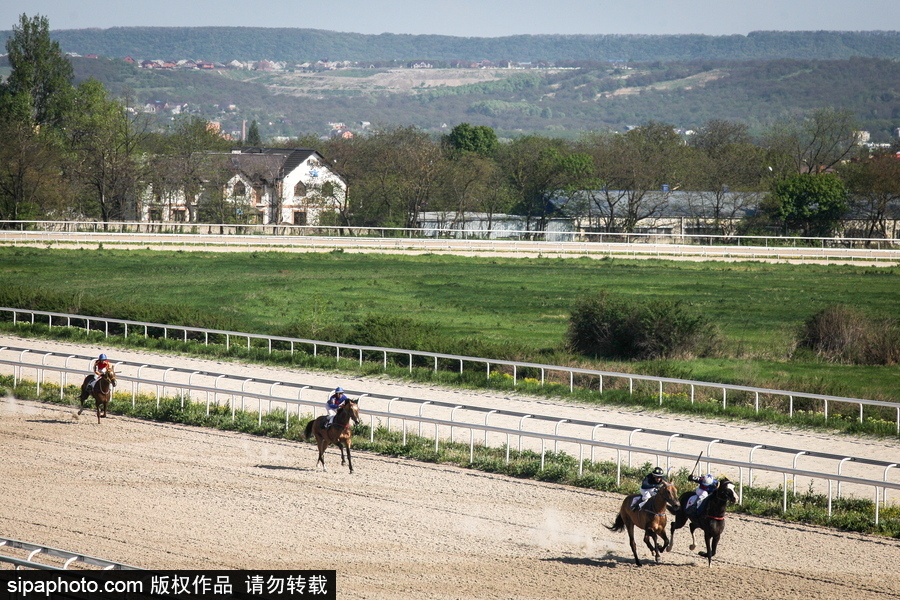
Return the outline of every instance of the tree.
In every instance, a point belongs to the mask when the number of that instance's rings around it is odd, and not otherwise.
[[[48,20],[43,17],[28,18],[23,14],[6,44],[11,71],[8,78],[0,84],[0,139],[4,140],[0,148],[0,219],[8,220],[44,218],[49,210],[62,215],[60,199],[66,197],[66,186],[60,166],[60,146],[55,127],[67,112],[72,92],[72,67],[55,42],[50,41]]]
[[[777,203],[777,216],[781,219],[785,232],[799,230],[805,236],[830,237],[848,208],[847,192],[843,181],[832,173],[797,175],[775,182],[773,196]]]
[[[638,222],[659,215],[668,201],[668,194],[659,193],[663,185],[669,185],[673,191],[681,186],[684,175],[685,148],[680,137],[671,126],[660,123],[652,122],[622,134],[614,133],[599,134],[588,137],[584,142],[584,151],[592,154],[596,166],[596,180],[600,185],[591,191],[590,200],[602,217],[603,226],[606,231],[633,232]]]
[[[408,228],[415,227],[422,211],[426,210],[445,166],[445,162],[439,145],[432,140],[429,135],[414,127],[397,127],[377,130],[371,135],[356,141],[354,146],[357,151],[352,157],[348,157],[341,172],[348,176],[352,190],[351,211],[357,224],[373,226],[404,227]]]
[[[89,79],[80,84],[76,90],[73,110],[66,120],[65,132],[68,152],[67,169],[70,175],[85,192],[89,208],[97,210],[102,221],[137,218],[137,187],[140,177],[138,150],[147,136],[148,125],[141,115],[129,113],[119,101],[110,98],[105,88],[97,80]]]
[[[509,188],[517,200],[512,209],[513,213],[526,217],[526,229],[530,230],[534,227],[540,230],[545,230],[547,220],[555,209],[551,201],[553,194],[557,191],[563,169],[563,161],[567,148],[563,141],[535,136],[525,136],[501,147],[498,156],[498,162],[507,179]]]
[[[770,166],[778,176],[782,177],[800,173],[821,173],[828,172],[852,155],[859,145],[858,126],[850,111],[824,108],[816,111],[807,117],[797,117],[779,122],[767,133],[764,146],[768,149]]]
[[[853,218],[862,220],[865,224],[861,234],[867,238],[880,237],[884,238],[892,237],[893,233],[888,231],[888,221],[900,217],[900,162],[894,154],[883,154],[863,160],[849,163],[841,168],[840,172],[847,184]]]
[[[9,114],[0,111],[0,138],[3,142],[0,146],[0,221],[42,219],[54,212],[63,217],[72,217],[62,211],[61,199],[67,197],[67,188],[60,165],[60,153],[54,139],[36,129],[28,120],[9,118]]]
[[[210,153],[216,151],[227,151],[230,147],[230,143],[222,138],[205,120],[192,116],[178,119],[157,148],[150,162],[147,174],[148,181],[152,186],[155,196],[161,201],[168,198],[181,197],[188,211],[187,220],[194,221],[198,217],[194,210],[199,210],[200,198],[207,186],[209,180],[217,180],[222,161],[216,160]]]
[[[757,204],[764,172],[762,152],[749,135],[747,125],[713,119],[700,129],[689,143],[694,152],[691,156],[686,188],[694,191],[688,197],[688,207],[692,215],[703,227],[712,229],[718,233],[730,234],[735,231],[737,220],[745,210]]]
[[[477,126],[473,126],[468,123],[461,123],[452,129],[447,138],[449,145],[454,149],[461,152],[469,152],[477,154],[484,157],[490,157],[494,155],[499,147],[499,143],[493,128],[483,125]]]
[[[30,19],[23,13],[18,25],[13,27],[13,33],[6,44],[11,73],[2,86],[3,95],[19,96],[30,105],[31,119],[35,125],[59,124],[69,109],[73,90],[73,68],[57,42],[51,40],[49,33],[49,23],[46,17],[36,16]]]
[[[254,119],[249,127],[247,136],[246,145],[251,146],[261,146],[262,144],[261,138],[259,132],[257,121]]]

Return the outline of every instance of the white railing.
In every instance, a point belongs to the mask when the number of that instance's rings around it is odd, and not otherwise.
[[[687,258],[707,260],[758,260],[862,262],[889,265],[900,262],[900,248],[883,240],[870,240],[819,238],[805,238],[808,245],[796,242],[794,238],[722,238],[717,244],[707,236],[640,234],[568,234],[564,232],[554,232],[551,239],[528,239],[536,232],[521,232],[524,236],[503,238],[422,236],[354,237],[330,235],[309,236],[257,234],[122,233],[97,231],[86,232],[18,231],[0,230],[0,244],[53,247],[65,244],[75,246],[106,244],[130,248],[226,249],[248,250],[307,251],[342,249],[354,251],[401,252],[440,252],[466,254],[565,256]]]
[[[578,449],[579,475],[583,473],[584,447],[590,448],[590,460],[594,461],[594,448],[615,452],[617,468],[617,483],[621,483],[622,452],[627,453],[630,467],[632,454],[655,456],[658,464],[662,456],[669,468],[673,459],[692,465],[697,456],[671,450],[673,440],[680,438],[707,441],[707,471],[710,465],[738,467],[739,471],[738,485],[743,496],[745,468],[748,488],[753,486],[753,470],[782,474],[783,510],[787,507],[788,476],[792,475],[796,493],[796,477],[806,477],[827,483],[828,513],[830,517],[835,490],[840,498],[842,483],[874,488],[876,524],[878,522],[880,506],[887,503],[887,489],[900,490],[900,484],[887,481],[889,472],[899,466],[895,463],[782,448],[766,449],[794,455],[791,467],[753,462],[754,453],[766,446],[666,432],[646,432],[642,429],[618,428],[631,430],[627,444],[594,439],[596,431],[617,428],[606,424],[585,422],[579,423],[590,427],[590,437],[558,434],[560,424],[580,425],[568,419],[502,411],[506,417],[518,418],[518,429],[490,424],[488,418],[498,410],[485,411],[483,423],[454,420],[455,409],[486,410],[455,405],[449,419],[423,416],[423,408],[435,402],[424,400],[401,399],[406,402],[418,403],[418,414],[393,412],[393,403],[401,398],[393,397],[387,404],[387,410],[363,409],[370,419],[370,441],[374,441],[375,418],[385,418],[389,430],[392,419],[400,421],[403,433],[403,444],[407,444],[407,422],[418,424],[420,436],[423,425],[434,425],[435,452],[439,450],[441,428],[449,432],[449,442],[454,442],[454,429],[469,429],[470,462],[474,461],[476,432],[483,432],[486,447],[489,433],[502,440],[505,435],[506,463],[510,461],[511,435],[518,438],[520,451],[523,438],[540,442],[542,469],[549,442],[553,444],[554,452],[561,443]],[[238,409],[234,397],[240,397],[243,411],[247,397],[257,402],[258,422],[262,423],[264,401],[271,413],[273,402],[285,405],[285,430],[289,425],[291,406],[296,406],[299,417],[301,405],[311,407],[313,415],[322,402],[302,399],[303,391],[310,389],[325,391],[323,387],[283,384],[279,388],[293,387],[297,398],[272,395],[279,382],[272,382],[268,394],[245,389],[252,379],[242,379],[241,390],[220,388],[218,384],[223,375],[206,373],[207,378],[215,376],[215,386],[209,386],[166,380],[173,367],[152,367],[163,371],[163,380],[118,375],[119,380],[132,382],[131,398],[134,407],[139,387],[154,389],[158,407],[168,387],[180,389],[183,408],[187,397],[205,395],[207,415],[213,404],[219,405],[219,395],[227,396],[233,419]],[[14,384],[21,380],[22,369],[35,369],[38,395],[45,371],[58,372],[61,399],[69,373],[85,374],[83,370],[47,365],[45,359],[53,354],[47,352],[41,364],[24,362],[23,357],[31,352],[23,349],[18,360],[0,360],[1,364],[15,367]],[[843,475],[841,470],[849,460],[885,469],[881,480]],[[837,459],[837,474],[797,468],[797,461],[802,456]],[[747,461],[709,456],[713,444],[749,446],[749,457]],[[668,435],[665,450],[632,443],[637,432]],[[556,422],[553,433],[525,430],[522,423],[542,421]],[[390,396],[362,393],[360,397],[389,399]],[[74,358],[89,361],[88,357],[69,357]],[[140,365],[139,370],[151,365]]]
[[[54,325],[54,319],[58,319],[57,326],[73,327],[72,321],[83,322],[85,331],[91,331],[92,325],[101,326],[106,337],[110,336],[110,324],[119,327],[126,338],[137,330],[142,337],[148,337],[150,329],[162,331],[164,339],[168,339],[170,331],[179,333],[182,340],[187,344],[190,334],[197,338],[202,337],[204,345],[208,345],[210,335],[224,337],[226,350],[232,346],[232,339],[246,340],[246,349],[251,350],[253,340],[265,341],[269,353],[280,348],[294,354],[298,346],[312,347],[312,356],[318,356],[321,347],[333,351],[336,362],[351,355],[362,365],[366,355],[381,354],[383,369],[387,369],[389,356],[406,358],[411,373],[416,359],[432,363],[435,373],[440,369],[441,363],[458,365],[458,372],[462,373],[466,364],[481,364],[489,381],[492,368],[504,367],[512,371],[513,386],[520,384],[519,371],[525,369],[540,372],[540,384],[544,387],[549,373],[558,373],[568,377],[569,392],[574,392],[576,376],[589,378],[589,383],[596,382],[601,395],[608,380],[628,381],[629,393],[633,394],[635,381],[655,384],[660,405],[664,404],[664,385],[675,386],[688,390],[691,403],[695,402],[697,388],[716,390],[723,408],[727,408],[729,392],[753,394],[755,412],[760,412],[760,396],[787,398],[787,413],[792,419],[796,399],[821,401],[827,422],[830,407],[836,403],[859,405],[859,423],[864,422],[864,406],[892,409],[895,414],[895,430],[900,435],[900,403],[748,386],[672,378],[525,362],[503,360],[410,350],[356,345],[297,338],[106,318],[4,307],[0,307],[0,313],[10,314],[13,323],[20,322],[19,315],[29,315],[28,323],[35,324],[37,316],[44,318],[51,329]]]
[[[47,570],[67,570],[72,566],[83,569],[85,565],[99,567],[104,570],[142,570],[137,567],[103,559],[46,546],[0,537],[0,562],[11,564],[17,569],[21,568]],[[61,567],[38,562],[34,560],[43,556],[54,557],[65,561]],[[6,549],[20,550],[28,553],[27,558],[20,558],[3,554]]]
[[[900,248],[900,239],[840,237],[801,237],[664,233],[593,232],[553,230],[484,229],[460,227],[430,227],[409,228],[387,227],[271,225],[119,221],[104,222],[84,221],[0,220],[0,241],[5,232],[120,233],[131,235],[138,233],[156,233],[180,235],[252,236],[293,237],[347,237],[396,239],[432,238],[497,240],[502,238],[529,241],[548,241],[641,244],[719,245],[772,247],[777,246],[821,248],[834,247],[862,247],[880,249]]]

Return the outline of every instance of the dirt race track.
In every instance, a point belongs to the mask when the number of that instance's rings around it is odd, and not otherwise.
[[[115,416],[98,425],[90,412],[77,419],[73,408],[8,399],[0,400],[0,450],[1,454],[0,535],[147,568],[256,569],[337,569],[339,598],[400,599],[588,599],[717,597],[751,599],[883,599],[900,597],[900,541],[732,515],[713,567],[690,550],[687,529],[677,532],[674,552],[664,555],[663,563],[635,567],[625,534],[608,531],[622,496],[356,452],[353,475],[340,467],[335,448],[328,451],[329,471],[316,470],[314,445]]]

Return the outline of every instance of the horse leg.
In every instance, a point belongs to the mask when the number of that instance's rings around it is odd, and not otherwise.
[[[324,462],[324,454],[327,447],[329,445],[327,441],[321,438],[317,438],[317,442],[319,454],[318,456],[317,465],[321,463],[324,472],[328,472]]]
[[[634,524],[629,522],[626,527],[628,532],[630,544],[633,554],[635,560],[636,566],[641,567],[642,565],[637,552],[637,548],[634,536]]]
[[[349,471],[352,475],[353,471],[350,448],[350,443],[348,439],[347,446],[347,460],[349,468]]]
[[[79,397],[80,404],[80,408],[77,414],[80,416],[85,408],[85,401],[89,395],[87,387],[88,381],[91,376],[87,376],[83,381],[81,386],[80,399]]]
[[[671,551],[674,545],[674,534],[676,530],[684,526],[687,520],[687,518],[683,513],[679,511],[676,515],[670,527],[670,538],[667,546],[665,551]]]
[[[708,558],[708,566],[711,566],[712,557],[716,554],[716,551],[719,535],[710,530],[704,530],[705,532],[706,552],[699,552],[699,555]]]
[[[646,545],[651,552],[654,556],[655,561],[658,563],[660,559],[660,555],[658,549],[657,534],[648,527],[645,531],[644,537],[644,541]]]
[[[689,550],[693,550],[696,548],[695,535],[694,536],[696,528],[697,530],[697,525],[693,522],[691,522],[690,527],[691,539],[691,543],[689,547]]]
[[[667,534],[666,529],[665,523],[662,523],[659,529],[659,535],[662,539],[662,545],[657,545],[657,557],[659,557],[659,553],[667,550],[670,544],[670,541]]]
[[[340,450],[341,454],[341,464],[342,466],[346,465],[346,460],[344,450],[344,445],[342,442],[338,441],[336,443]],[[349,450],[348,453],[349,455]]]

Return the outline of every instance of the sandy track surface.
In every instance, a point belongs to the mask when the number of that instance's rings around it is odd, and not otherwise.
[[[695,597],[697,593],[765,599],[798,598],[900,598],[900,541],[732,515],[713,567],[688,549],[689,533],[677,531],[674,552],[664,555],[663,563],[634,567],[626,535],[609,531],[622,496],[356,452],[354,475],[339,466],[336,450],[329,451],[330,472],[316,470],[313,445],[113,416],[98,425],[89,413],[77,419],[72,408],[6,399],[0,409],[0,452],[3,458],[0,509],[1,535],[149,568],[337,569],[339,598],[572,598]],[[744,425],[747,435],[767,435]],[[455,393],[429,388],[434,395]]]

